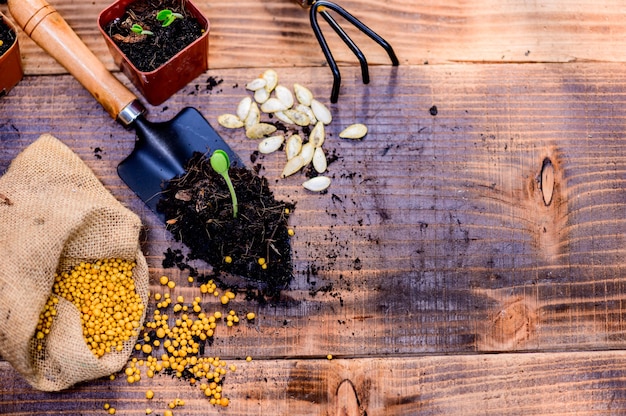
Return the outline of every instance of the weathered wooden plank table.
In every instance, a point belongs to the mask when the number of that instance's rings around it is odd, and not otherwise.
[[[626,149],[624,138],[626,127],[626,6],[619,0],[529,2],[512,0],[471,2],[447,0],[433,4],[406,1],[342,0],[340,4],[384,36],[394,47],[402,65],[392,68],[384,51],[359,34],[353,35],[371,64],[372,82],[362,86],[356,60],[347,48],[326,31],[344,78],[338,104],[330,105],[334,115],[328,146],[340,159],[329,167],[334,180],[329,194],[313,194],[300,188],[302,177],[277,180],[282,168],[278,158],[262,158],[263,171],[277,197],[298,202],[292,219],[295,279],[279,303],[263,305],[237,298],[232,307],[257,312],[255,323],[220,329],[208,353],[239,365],[223,384],[232,402],[226,410],[214,407],[191,385],[165,375],[130,385],[123,379],[93,381],[57,394],[34,391],[6,362],[0,360],[0,415],[104,414],[103,403],[112,403],[122,415],[145,414],[146,406],[163,415],[168,399],[183,397],[187,404],[174,414],[287,415],[379,415],[626,414]],[[20,39],[26,78],[0,102],[0,170],[4,171],[16,155],[42,133],[52,133],[74,150],[118,199],[141,216],[146,229],[143,245],[151,270],[153,292],[163,291],[157,277],[166,273],[189,291],[185,273],[162,269],[163,252],[174,244],[169,233],[118,177],[114,168],[133,148],[134,134],[112,121],[79,84],[22,33]],[[332,78],[310,28],[307,13],[290,1],[196,1],[211,20],[209,71],[159,107],[149,107],[151,118],[167,120],[188,104],[197,108],[213,123],[219,114],[232,111],[245,93],[243,85],[267,68],[276,68],[283,84],[302,83],[328,103]],[[110,2],[61,0],[51,2],[111,70],[115,69],[96,27],[96,15]],[[353,122],[365,122],[371,131],[361,143],[340,140],[336,133]],[[218,130],[238,153],[250,155],[257,145],[237,131]],[[547,164],[552,168],[554,190],[550,204],[545,204],[540,175]],[[144,391],[152,387],[161,399],[146,405]],[[223,81],[211,89],[210,80]]]

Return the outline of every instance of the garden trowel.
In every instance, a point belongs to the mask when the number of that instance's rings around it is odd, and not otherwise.
[[[170,121],[162,122],[150,122],[144,118],[145,109],[134,94],[129,90],[108,71],[103,64],[82,41],[55,9],[44,0],[8,0],[9,10],[14,19],[31,38],[70,72],[96,99],[112,117],[128,128],[136,129],[137,139],[134,150],[118,167],[118,174],[135,193],[158,215],[163,218],[156,208],[163,185],[172,178],[185,172],[184,166],[194,152],[205,153],[220,149],[227,153],[233,166],[244,167],[243,162],[215,131],[204,117],[194,108],[185,108]]]

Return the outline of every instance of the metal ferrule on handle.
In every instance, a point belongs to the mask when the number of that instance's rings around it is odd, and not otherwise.
[[[117,116],[117,121],[125,127],[129,128],[137,119],[140,116],[144,114],[146,110],[139,100],[134,100],[121,110]]]

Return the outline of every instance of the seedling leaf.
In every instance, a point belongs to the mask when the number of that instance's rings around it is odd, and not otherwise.
[[[142,26],[138,24],[134,24],[131,28],[131,31],[143,35],[153,35],[153,32],[146,30],[144,30]]]
[[[168,9],[164,9],[164,10],[159,11],[156,16],[157,20],[162,22],[162,27],[166,27],[172,24],[176,18],[180,18],[181,19],[185,17],[182,14],[173,12],[172,11]]]
[[[210,163],[213,170],[222,176],[225,180],[229,190],[231,197],[233,208],[233,217],[237,218],[238,210],[238,206],[237,197],[231,180],[228,173],[228,169],[230,168],[230,161],[228,156],[226,152],[219,149],[214,151],[210,159]]]

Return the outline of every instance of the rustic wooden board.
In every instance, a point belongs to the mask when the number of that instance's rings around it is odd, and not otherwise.
[[[219,356],[240,357],[242,348],[259,357],[325,357],[329,352],[339,357],[489,351],[597,350],[623,347],[626,335],[623,302],[624,291],[626,151],[624,147],[626,70],[618,64],[424,66],[374,69],[372,85],[362,86],[355,71],[348,71],[339,104],[332,107],[335,117],[328,130],[327,150],[340,158],[328,168],[334,182],[328,194],[311,194],[300,187],[303,175],[278,181],[283,159],[275,154],[259,159],[277,197],[298,202],[293,218],[295,279],[279,305],[258,306],[239,301],[238,308],[254,308],[259,317],[255,326],[245,326],[216,340],[214,347]],[[185,274],[160,268],[164,250],[175,245],[166,230],[118,178],[114,167],[133,147],[133,133],[120,128],[69,76],[28,78],[0,102],[0,169],[5,169],[18,152],[44,132],[53,133],[76,151],[116,197],[140,214],[147,228],[144,246],[155,280],[162,273],[171,274],[184,287]],[[257,73],[253,70],[219,70],[202,77],[163,106],[152,109],[152,119],[168,119],[186,105],[196,106],[211,120],[234,107],[246,93],[242,85]],[[303,80],[318,80],[312,87],[317,96],[326,93],[329,77],[324,69],[281,69],[279,74],[286,85]],[[371,126],[369,135],[361,142],[340,140],[336,135],[344,126],[361,120]],[[257,145],[238,131],[218,130],[246,160]],[[538,182],[546,159],[554,166],[554,196],[547,207]],[[224,82],[207,90],[208,78]],[[439,111],[435,117],[429,111],[434,104]]]
[[[402,0],[345,0],[338,3],[376,31],[393,45],[402,64],[477,62],[555,62],[600,61],[623,62],[626,55],[624,7],[620,0],[604,0],[600,4],[594,0],[568,1],[541,3],[516,0],[469,2],[458,0],[446,0],[438,2],[409,2]],[[210,51],[209,64],[212,69],[257,67],[304,67],[325,65],[325,59],[310,28],[307,12],[290,0],[262,1],[244,1],[217,0],[195,2],[211,21]],[[57,0],[52,3],[93,51],[113,70],[114,65],[97,27],[97,15],[110,4],[111,0],[95,0],[87,2],[68,0]],[[20,39],[26,72],[30,74],[56,74],[66,72],[23,34]],[[384,51],[359,32],[352,30],[345,24],[350,34],[365,53],[370,64],[388,64],[389,60]],[[355,65],[357,60],[320,18],[322,27],[337,61],[342,65]],[[0,5],[0,11],[6,12],[7,5]]]
[[[227,410],[221,411],[209,405],[196,388],[183,381],[161,376],[131,385],[120,379],[94,381],[59,394],[34,391],[23,381],[15,376],[9,366],[0,363],[0,376],[3,381],[3,393],[0,397],[0,412],[8,416],[64,414],[104,415],[103,405],[107,402],[117,409],[119,415],[144,415],[147,407],[154,409],[154,415],[162,415],[168,402],[178,397],[186,401],[184,407],[174,410],[174,414],[197,415],[226,414],[232,416],[270,415],[393,415],[402,416],[425,415],[561,415],[584,414],[623,414],[626,410],[626,386],[623,375],[626,370],[626,358],[623,352],[601,352],[571,353],[524,354],[367,358],[344,360],[254,360],[250,362],[238,362],[238,370],[225,380],[224,391],[232,401]],[[155,398],[149,401],[144,398],[147,389],[155,390]]]
[[[283,159],[274,154],[257,160],[278,197],[298,202],[292,219],[295,279],[278,304],[262,305],[238,297],[227,308],[258,313],[257,320],[230,329],[220,326],[209,352],[238,365],[239,370],[228,376],[224,388],[233,402],[227,412],[212,408],[194,387],[164,376],[129,386],[124,380],[88,382],[59,395],[34,391],[0,357],[0,415],[102,414],[105,401],[119,408],[118,414],[141,415],[149,405],[162,415],[167,401],[181,396],[188,404],[174,414],[385,415],[626,414],[624,377],[626,234],[626,90],[624,5],[618,0],[539,3],[510,0],[473,2],[445,0],[436,4],[403,1],[343,0],[339,3],[390,41],[401,60],[400,68],[390,68],[386,54],[362,35],[351,33],[371,63],[372,84],[362,85],[354,56],[326,29],[333,53],[342,67],[343,85],[325,149],[339,157],[328,169],[334,181],[328,194],[316,195],[301,189],[302,175],[279,181]],[[114,196],[140,215],[146,226],[142,245],[150,266],[153,293],[164,291],[155,281],[163,273],[179,283],[175,293],[198,294],[183,273],[160,266],[165,249],[181,247],[117,176],[115,166],[132,150],[134,135],[110,119],[91,96],[30,40],[20,35],[26,77],[0,104],[0,172],[41,133],[52,133],[69,146],[90,166]],[[246,93],[242,85],[267,67],[277,68],[283,84],[304,83],[327,103],[332,79],[304,11],[292,1],[198,1],[211,20],[210,70],[160,107],[150,107],[151,120],[168,120],[186,105],[197,107],[215,126],[216,115],[232,111]],[[94,22],[110,0],[52,2],[109,69],[115,69]],[[218,130],[248,162],[256,144],[239,131]],[[336,136],[344,126],[365,121],[371,133],[361,142],[343,141]],[[202,301],[207,310],[223,308],[207,296]],[[143,395],[151,387],[158,398],[148,405]]]

